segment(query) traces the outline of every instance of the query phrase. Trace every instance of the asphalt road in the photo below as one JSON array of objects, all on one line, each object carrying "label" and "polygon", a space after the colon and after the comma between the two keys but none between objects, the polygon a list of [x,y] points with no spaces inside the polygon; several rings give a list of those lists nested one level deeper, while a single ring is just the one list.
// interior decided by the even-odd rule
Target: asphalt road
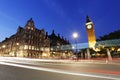
[{"label": "asphalt road", "polygon": [[90,63],[80,63],[74,62],[75,63],[53,62],[46,61],[48,62],[38,61],[27,61],[19,60],[17,61],[13,60],[13,61],[8,59],[8,61],[0,61],[0,80],[120,80],[120,65],[118,64],[106,64]]}]

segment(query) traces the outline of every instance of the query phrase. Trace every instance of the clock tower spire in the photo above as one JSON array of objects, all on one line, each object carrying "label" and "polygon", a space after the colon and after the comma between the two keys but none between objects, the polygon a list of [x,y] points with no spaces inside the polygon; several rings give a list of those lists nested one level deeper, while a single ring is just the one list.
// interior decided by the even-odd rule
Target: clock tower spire
[{"label": "clock tower spire", "polygon": [[88,43],[90,48],[93,48],[94,47],[96,43],[96,38],[95,34],[94,30],[95,32],[93,23],[88,16],[86,16],[86,24],[85,24],[88,38]]},{"label": "clock tower spire", "polygon": [[88,15],[86,17],[86,23],[91,22],[91,21]]}]

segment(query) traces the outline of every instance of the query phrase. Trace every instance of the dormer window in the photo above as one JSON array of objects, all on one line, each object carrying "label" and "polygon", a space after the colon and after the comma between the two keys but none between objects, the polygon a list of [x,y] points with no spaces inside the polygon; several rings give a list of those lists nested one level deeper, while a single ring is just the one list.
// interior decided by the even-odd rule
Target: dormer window
[{"label": "dormer window", "polygon": [[30,29],[30,27],[27,28]]},{"label": "dormer window", "polygon": [[33,30],[33,28],[30,29]]},{"label": "dormer window", "polygon": [[28,20],[25,26],[25,30],[26,29],[34,30],[35,26],[34,25],[34,20],[33,22],[32,18],[29,20]]},{"label": "dormer window", "polygon": [[29,21],[28,26],[31,26],[31,23]]}]

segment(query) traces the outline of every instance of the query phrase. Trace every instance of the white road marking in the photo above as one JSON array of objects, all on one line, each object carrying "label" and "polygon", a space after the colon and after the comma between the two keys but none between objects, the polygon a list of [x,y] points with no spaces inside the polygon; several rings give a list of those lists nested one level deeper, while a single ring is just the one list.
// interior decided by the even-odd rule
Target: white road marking
[{"label": "white road marking", "polygon": [[8,63],[4,62],[0,62],[0,64],[5,65],[18,67],[23,68],[37,70],[44,71],[58,73],[71,75],[82,76],[91,77],[100,78],[114,80],[120,80],[120,78],[112,77],[104,76],[100,75],[102,76],[98,75],[86,74],[81,73],[77,73],[65,71],[52,69],[46,68],[36,67],[24,65],[16,64]]}]

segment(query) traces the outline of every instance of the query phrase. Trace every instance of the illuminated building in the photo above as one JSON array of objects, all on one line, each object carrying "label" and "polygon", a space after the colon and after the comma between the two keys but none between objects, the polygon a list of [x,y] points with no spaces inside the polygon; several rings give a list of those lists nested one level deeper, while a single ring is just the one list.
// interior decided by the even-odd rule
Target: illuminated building
[{"label": "illuminated building", "polygon": [[50,52],[52,58],[70,58],[72,55],[71,45],[70,45],[69,41],[60,36],[60,34],[56,35],[54,31],[55,30],[53,30],[51,35],[49,35],[50,43],[50,49],[51,47]]},{"label": "illuminated building", "polygon": [[48,37],[48,35],[49,34],[45,33],[44,29],[42,29],[40,30],[35,27],[34,22],[32,19],[31,17],[31,19],[27,21],[26,25],[23,27],[25,28],[23,28],[19,26],[17,30],[16,34],[12,35],[11,37],[7,38],[3,41],[0,44],[0,55],[3,56],[9,56],[24,57],[40,58],[47,58],[51,55],[49,53],[50,49],[49,51],[50,47],[50,41]]},{"label": "illuminated building", "polygon": [[86,20],[86,29],[88,37],[88,43],[90,48],[93,48],[95,46],[96,42],[96,38],[94,30],[94,26],[93,23],[87,15]]}]

